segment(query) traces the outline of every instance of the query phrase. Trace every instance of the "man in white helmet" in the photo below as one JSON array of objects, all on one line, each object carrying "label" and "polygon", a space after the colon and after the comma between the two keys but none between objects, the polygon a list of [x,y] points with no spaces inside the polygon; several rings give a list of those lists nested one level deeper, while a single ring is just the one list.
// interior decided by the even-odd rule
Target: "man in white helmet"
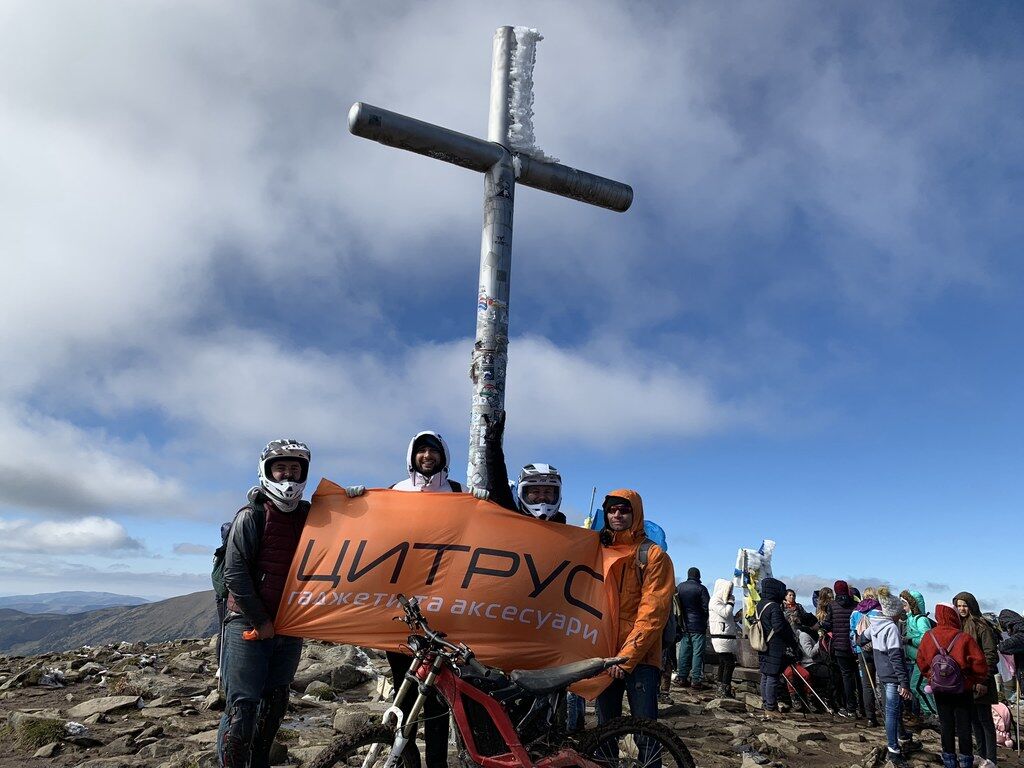
[{"label": "man in white helmet", "polygon": [[562,480],[556,468],[548,464],[537,462],[525,465],[519,473],[514,496],[509,484],[502,443],[505,423],[505,412],[501,411],[496,414],[493,422],[489,423],[485,432],[485,459],[491,487],[490,500],[510,510],[555,523],[566,523],[566,516],[560,511]]},{"label": "man in white helmet", "polygon": [[[249,504],[236,513],[227,538],[224,560],[224,581],[228,594],[222,641],[221,673],[225,688],[226,703],[218,733],[218,754],[222,768],[269,768],[269,750],[288,706],[288,689],[300,660],[302,638],[277,635],[273,624],[285,587],[291,561],[299,542],[310,504],[302,499],[309,472],[310,450],[305,444],[289,438],[271,441],[261,452],[258,467],[259,485],[248,491]],[[350,496],[359,495],[365,489],[358,486],[346,489]]]}]

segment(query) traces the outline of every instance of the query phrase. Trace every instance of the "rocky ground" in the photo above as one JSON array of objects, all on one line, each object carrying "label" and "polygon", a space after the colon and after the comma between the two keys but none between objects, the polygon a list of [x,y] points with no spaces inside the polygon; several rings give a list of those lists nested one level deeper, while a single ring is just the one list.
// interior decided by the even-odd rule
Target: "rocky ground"
[{"label": "rocky ground", "polygon": [[[0,657],[0,768],[68,767],[93,768],[201,768],[214,767],[214,743],[221,706],[214,675],[216,664],[213,644],[206,640],[185,640],[152,645],[123,643],[31,657]],[[763,723],[759,718],[759,702],[750,683],[740,682],[738,700],[718,699],[711,693],[676,689],[662,705],[660,716],[684,739],[700,768],[749,768],[756,765],[868,768],[884,760],[884,732],[823,715],[792,716],[781,722]],[[380,716],[385,706],[379,696],[386,683],[387,664],[380,655],[349,646],[335,646],[308,642],[296,677],[290,709],[280,733],[274,764],[302,765],[339,731],[348,732]],[[927,729],[919,734],[926,749],[912,757],[913,765],[939,764],[937,735]],[[1003,765],[1023,764],[1008,750],[1001,756]]]}]

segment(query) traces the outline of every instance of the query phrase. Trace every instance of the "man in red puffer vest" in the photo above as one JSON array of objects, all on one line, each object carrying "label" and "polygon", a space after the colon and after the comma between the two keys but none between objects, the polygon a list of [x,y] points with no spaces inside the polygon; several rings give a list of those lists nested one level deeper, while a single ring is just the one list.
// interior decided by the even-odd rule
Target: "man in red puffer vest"
[{"label": "man in red puffer vest", "polygon": [[[310,452],[306,445],[290,438],[271,441],[260,455],[258,470],[259,485],[248,492],[249,504],[237,512],[227,538],[224,565],[224,581],[228,591],[221,668],[226,702],[218,733],[218,754],[222,768],[269,768],[269,752],[288,705],[288,692],[300,659],[303,639],[275,634],[274,621],[310,506],[302,497],[309,472]],[[357,486],[345,489],[350,497],[362,494],[365,487]]]}]

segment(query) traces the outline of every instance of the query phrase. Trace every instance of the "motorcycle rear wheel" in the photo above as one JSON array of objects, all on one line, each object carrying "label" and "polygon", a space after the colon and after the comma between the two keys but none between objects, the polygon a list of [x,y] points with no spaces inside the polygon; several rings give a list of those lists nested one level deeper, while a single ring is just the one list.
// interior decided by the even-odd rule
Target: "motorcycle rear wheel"
[{"label": "motorcycle rear wheel", "polygon": [[696,768],[693,759],[684,743],[671,729],[658,721],[631,717],[619,717],[579,735],[579,753],[603,768]]}]

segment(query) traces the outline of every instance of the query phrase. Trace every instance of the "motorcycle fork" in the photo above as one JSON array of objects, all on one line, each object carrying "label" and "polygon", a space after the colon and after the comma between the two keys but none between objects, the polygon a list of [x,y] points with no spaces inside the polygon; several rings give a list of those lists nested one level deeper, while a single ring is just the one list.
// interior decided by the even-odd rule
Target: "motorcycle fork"
[{"label": "motorcycle fork", "polygon": [[[396,733],[392,748],[383,768],[395,768],[405,748],[415,737],[417,721],[427,698],[433,688],[438,675],[443,666],[444,660],[439,653],[434,659],[425,680],[419,681],[415,674],[420,665],[410,666],[410,670],[406,675],[392,709],[398,709]],[[413,684],[417,685],[418,694],[410,710],[408,717],[402,723],[402,714],[398,706]],[[379,753],[375,745],[363,762],[362,768],[370,768]]]}]

